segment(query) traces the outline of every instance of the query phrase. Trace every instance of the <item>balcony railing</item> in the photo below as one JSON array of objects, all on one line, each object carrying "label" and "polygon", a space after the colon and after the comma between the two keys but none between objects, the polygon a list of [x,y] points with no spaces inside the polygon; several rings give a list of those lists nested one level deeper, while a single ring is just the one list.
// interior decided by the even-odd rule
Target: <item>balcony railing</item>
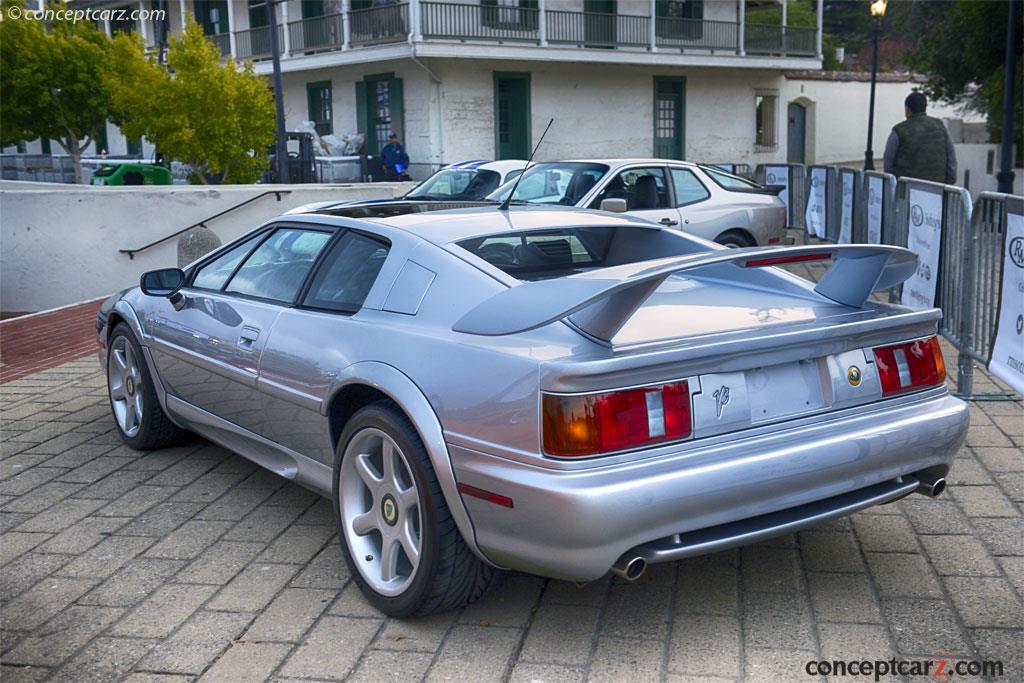
[{"label": "balcony railing", "polygon": [[231,51],[230,44],[230,34],[226,32],[225,33],[208,35],[208,38],[213,41],[219,50],[222,56],[229,56]]},{"label": "balcony railing", "polygon": [[[418,31],[423,40],[459,41],[463,42],[547,44],[588,48],[645,51],[654,48],[668,52],[706,52],[777,56],[815,57],[817,50],[817,29],[747,23],[741,40],[740,24],[734,22],[649,16],[636,14],[600,13],[546,9],[541,17],[540,9],[431,0],[420,0]],[[288,52],[293,55],[407,41],[414,27],[410,15],[410,5],[406,2],[357,10],[293,21],[287,24]],[[235,32],[235,50],[237,59],[264,59],[270,56],[270,36],[268,26]],[[227,33],[210,36],[225,55],[230,51]],[[279,49],[285,51],[284,28],[280,27]]]}]

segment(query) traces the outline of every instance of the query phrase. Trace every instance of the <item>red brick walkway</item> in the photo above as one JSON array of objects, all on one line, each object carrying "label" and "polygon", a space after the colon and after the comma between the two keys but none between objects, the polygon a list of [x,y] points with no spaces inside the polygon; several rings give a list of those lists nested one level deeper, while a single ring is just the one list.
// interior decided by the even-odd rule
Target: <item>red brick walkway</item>
[{"label": "red brick walkway", "polygon": [[15,380],[35,372],[53,367],[96,351],[97,347],[95,325],[96,313],[104,298],[33,315],[10,319],[0,322],[0,384]]}]

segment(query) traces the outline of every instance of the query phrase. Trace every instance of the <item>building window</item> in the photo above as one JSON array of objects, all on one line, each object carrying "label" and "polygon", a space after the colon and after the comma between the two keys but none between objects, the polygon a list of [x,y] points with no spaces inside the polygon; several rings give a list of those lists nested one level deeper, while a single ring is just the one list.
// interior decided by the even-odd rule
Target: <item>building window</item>
[{"label": "building window", "polygon": [[778,145],[777,118],[776,112],[778,98],[776,94],[758,93],[755,100],[756,104],[755,117],[755,151],[775,151]]},{"label": "building window", "polygon": [[699,40],[703,34],[703,17],[704,13],[703,0],[656,0],[656,32],[658,37],[692,40]]},{"label": "building window", "polygon": [[402,80],[389,73],[365,77],[363,81],[357,81],[356,86],[358,127],[360,132],[366,134],[366,153],[376,156],[387,143],[388,136],[393,130],[404,143],[404,117]]},{"label": "building window", "polygon": [[484,26],[495,28],[534,30],[538,28],[538,0],[481,0],[481,22]]},{"label": "building window", "polygon": [[308,111],[309,120],[314,122],[316,130],[319,135],[328,135],[333,133],[332,109],[332,86],[330,81],[307,83]]},{"label": "building window", "polygon": [[227,0],[195,0],[194,11],[197,22],[202,26],[206,35],[219,35],[228,33],[228,24],[227,17],[228,11]]}]

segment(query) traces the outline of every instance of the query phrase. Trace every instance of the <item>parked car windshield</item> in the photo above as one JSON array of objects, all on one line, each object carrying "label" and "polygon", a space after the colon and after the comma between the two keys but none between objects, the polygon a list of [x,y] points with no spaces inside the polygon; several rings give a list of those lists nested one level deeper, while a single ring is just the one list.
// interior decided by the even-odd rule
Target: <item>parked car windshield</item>
[{"label": "parked car windshield", "polygon": [[501,181],[501,175],[495,171],[478,169],[442,169],[408,193],[405,198],[445,200],[476,200],[481,199],[497,188]]},{"label": "parked car windshield", "polygon": [[[525,172],[515,190],[512,200],[538,204],[574,205],[587,194],[600,179],[609,171],[609,167],[603,164],[576,162],[554,162],[537,164]],[[486,197],[498,201],[504,201],[513,189],[514,181],[509,181]]]}]

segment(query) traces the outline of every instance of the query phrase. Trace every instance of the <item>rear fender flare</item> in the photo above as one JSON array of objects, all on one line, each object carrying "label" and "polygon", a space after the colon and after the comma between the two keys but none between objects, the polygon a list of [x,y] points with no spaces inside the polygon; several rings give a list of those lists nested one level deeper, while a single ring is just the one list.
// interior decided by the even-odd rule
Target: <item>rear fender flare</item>
[{"label": "rear fender flare", "polygon": [[390,365],[374,361],[365,361],[348,366],[338,374],[321,405],[320,413],[326,417],[332,400],[338,391],[351,384],[363,384],[371,386],[389,397],[412,421],[426,449],[439,481],[443,495],[464,540],[475,554],[489,564],[493,564],[478,547],[472,523],[457,488],[454,472],[440,422],[431,405],[420,389],[407,375]]}]

